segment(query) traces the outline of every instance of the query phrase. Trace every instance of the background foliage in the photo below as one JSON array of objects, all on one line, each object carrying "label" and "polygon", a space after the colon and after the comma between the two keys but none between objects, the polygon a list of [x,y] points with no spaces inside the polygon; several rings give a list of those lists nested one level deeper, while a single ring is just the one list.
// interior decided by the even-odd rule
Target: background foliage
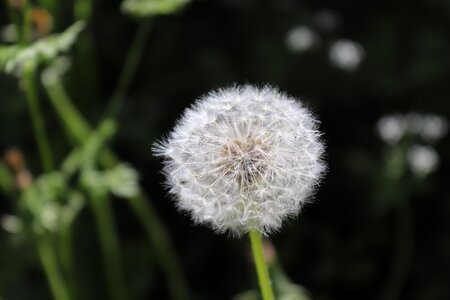
[{"label": "background foliage", "polygon": [[[192,226],[189,217],[178,214],[162,187],[161,165],[150,153],[151,144],[166,133],[183,110],[199,96],[213,89],[237,83],[273,84],[304,101],[319,116],[327,145],[328,175],[317,195],[317,202],[306,207],[300,217],[287,223],[282,231],[271,238],[278,255],[273,267],[279,290],[288,289],[284,294],[315,299],[448,299],[450,294],[450,237],[449,140],[445,136],[431,140],[416,130],[427,114],[440,115],[443,135],[450,112],[448,81],[450,77],[450,2],[443,0],[400,1],[341,1],[247,0],[187,1],[183,0],[69,1],[33,1],[34,13],[30,23],[31,32],[14,32],[8,25],[16,21],[23,25],[27,1],[7,1],[0,6],[1,43],[0,56],[0,150],[4,155],[0,170],[2,228],[0,232],[0,299],[51,299],[51,294],[41,264],[39,242],[42,236],[50,239],[49,245],[57,251],[62,247],[68,251],[58,254],[59,267],[74,299],[112,299],[108,291],[111,285],[103,267],[105,255],[113,260],[109,265],[123,265],[116,275],[124,277],[130,299],[167,299],[177,297],[165,284],[172,260],[153,245],[173,245],[188,283],[192,299],[230,299],[240,294],[241,299],[252,299],[252,292],[242,293],[256,286],[247,240],[216,235],[206,228]],[[33,81],[50,144],[53,173],[43,168],[27,103],[27,92]],[[415,172],[408,155],[413,144],[430,145],[439,158],[429,172]],[[380,117],[392,114],[398,120],[404,118],[409,125],[401,139],[384,141],[378,133]],[[119,240],[103,238],[97,203],[109,203]],[[142,54],[127,55],[135,32],[141,33]],[[135,58],[137,69],[128,79],[120,80],[124,65]],[[63,94],[69,95],[73,105],[83,116],[81,123],[74,119]],[[140,214],[143,202],[154,207],[155,218]],[[70,229],[71,243],[60,246],[66,227]],[[117,249],[120,254],[118,263],[116,253],[105,254],[101,249]],[[141,202],[132,202],[142,192],[150,196]],[[92,133],[106,116],[113,119]],[[21,171],[29,171],[36,180],[29,190],[31,178]],[[64,253],[71,258],[66,266]],[[21,154],[25,162],[19,164]]]}]

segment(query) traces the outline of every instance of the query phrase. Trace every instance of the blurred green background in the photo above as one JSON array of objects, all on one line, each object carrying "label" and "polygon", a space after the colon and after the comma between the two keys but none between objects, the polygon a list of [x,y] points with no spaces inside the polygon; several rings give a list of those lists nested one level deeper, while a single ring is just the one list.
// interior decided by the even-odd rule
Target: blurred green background
[{"label": "blurred green background", "polygon": [[[247,240],[215,234],[207,228],[192,225],[189,216],[178,213],[164,190],[161,162],[151,156],[151,143],[165,136],[184,109],[210,90],[235,84],[271,84],[302,100],[319,117],[327,148],[328,173],[315,198],[296,220],[290,220],[278,234],[272,235],[266,251],[277,251],[271,267],[279,299],[397,299],[450,300],[450,212],[448,119],[450,115],[450,2],[445,0],[391,1],[198,0],[56,1],[5,0],[0,7],[0,151],[3,159],[0,165],[0,299],[59,299],[257,299],[250,289],[258,290]],[[44,123],[53,166],[46,168],[36,142],[36,116]],[[46,278],[54,278],[49,288]]]}]

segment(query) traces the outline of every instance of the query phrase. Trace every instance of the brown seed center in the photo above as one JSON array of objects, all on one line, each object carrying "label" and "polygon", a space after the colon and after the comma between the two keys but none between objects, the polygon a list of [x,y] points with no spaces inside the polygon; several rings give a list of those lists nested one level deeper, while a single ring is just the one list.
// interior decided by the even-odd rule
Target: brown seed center
[{"label": "brown seed center", "polygon": [[259,178],[264,175],[267,168],[268,153],[270,150],[270,145],[259,138],[249,137],[248,138],[231,140],[220,149],[220,158],[219,165],[224,171],[226,175],[236,178],[240,184],[244,184],[247,186],[252,183],[257,183]]}]

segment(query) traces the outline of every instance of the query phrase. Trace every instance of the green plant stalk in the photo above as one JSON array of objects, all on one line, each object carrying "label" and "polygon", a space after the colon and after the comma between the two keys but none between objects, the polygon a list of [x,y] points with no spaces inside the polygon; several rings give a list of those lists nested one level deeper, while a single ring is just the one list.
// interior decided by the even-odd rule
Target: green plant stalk
[{"label": "green plant stalk", "polygon": [[75,275],[73,255],[73,240],[72,223],[61,224],[59,240],[59,246],[61,261],[62,268],[65,274],[68,279],[68,289],[73,297],[76,298],[75,293],[75,289],[74,285],[75,281]]},{"label": "green plant stalk", "polygon": [[67,288],[63,280],[58,267],[57,256],[52,246],[51,240],[46,232],[35,233],[38,253],[50,286],[53,296],[55,300],[69,300],[71,299]]},{"label": "green plant stalk", "polygon": [[166,229],[157,215],[149,202],[141,192],[138,196],[128,199],[132,209],[137,216],[140,222],[144,227],[146,234],[154,249],[159,260],[164,275],[166,279],[171,299],[180,300],[190,299],[189,289],[186,281],[183,275],[182,268],[180,263],[168,237],[169,235]]},{"label": "green plant stalk", "polygon": [[53,168],[53,162],[52,155],[48,138],[46,133],[41,111],[40,111],[38,95],[36,88],[35,81],[35,67],[34,63],[29,63],[24,66],[23,75],[23,87],[24,87],[28,105],[33,125],[34,133],[37,143],[39,152],[43,166],[44,171],[47,172],[51,171]]},{"label": "green plant stalk", "polygon": [[385,285],[382,291],[380,299],[383,300],[395,300],[401,298],[401,292],[407,280],[413,256],[414,240],[414,223],[413,210],[408,198],[399,199],[396,207],[397,221],[397,228],[395,246],[395,251],[393,259],[393,263]]},{"label": "green plant stalk", "polygon": [[149,18],[140,23],[134,37],[126,58],[124,66],[119,77],[115,88],[109,101],[109,105],[106,114],[106,118],[113,117],[111,118],[116,118],[124,99],[125,95],[129,88],[139,66],[139,63],[143,55],[146,42],[152,26],[152,20]]},{"label": "green plant stalk", "polygon": [[21,43],[25,45],[26,45],[32,42],[32,26],[31,22],[32,12],[32,7],[31,0],[25,0],[24,3],[24,10],[22,32],[22,36]]},{"label": "green plant stalk", "polygon": [[122,263],[121,263],[118,237],[112,211],[109,200],[106,195],[93,192],[91,202],[96,220],[103,260],[109,292],[109,299],[114,300],[124,300],[128,299],[128,295],[126,287],[126,281],[124,276]]},{"label": "green plant stalk", "polygon": [[14,195],[15,187],[15,181],[14,176],[8,167],[1,161],[0,162],[0,188],[2,192],[4,192],[5,195],[13,197],[12,196]]},{"label": "green plant stalk", "polygon": [[249,233],[254,261],[256,268],[259,283],[262,297],[263,300],[273,300],[274,298],[273,292],[269,275],[268,269],[264,255],[264,253],[261,234],[256,230],[252,229]]},{"label": "green plant stalk", "polygon": [[[158,260],[163,271],[170,294],[174,300],[189,299],[189,290],[180,264],[170,240],[168,237],[166,228],[158,217],[150,203],[149,199],[141,192],[139,196],[130,199],[129,204],[143,227],[150,242],[158,256]],[[80,113],[73,105],[58,77],[51,77],[56,80],[50,80],[43,77],[43,84],[51,102],[55,108],[68,133],[76,139],[78,144],[85,144],[88,140],[92,133],[92,130]],[[113,168],[119,161],[109,149],[104,149],[99,156],[100,164],[106,168]]]},{"label": "green plant stalk", "polygon": [[83,19],[87,20],[91,18],[93,7],[93,2],[95,1],[89,0],[75,0],[73,6],[74,13],[75,19]]},{"label": "green plant stalk", "polygon": [[15,8],[11,6],[10,0],[5,0],[6,5],[8,10],[8,14],[15,28],[17,35],[17,41],[22,41],[22,27],[21,25],[19,16]]},{"label": "green plant stalk", "polygon": [[[80,113],[73,104],[64,88],[59,76],[53,69],[50,68],[44,71],[44,76],[42,76],[42,82],[49,99],[56,110],[61,121],[67,132],[73,140],[74,145],[83,144],[87,141],[92,134],[93,130],[89,124]],[[117,160],[109,149],[105,149],[101,152],[100,161],[104,166],[112,166],[116,164]]]},{"label": "green plant stalk", "polygon": [[53,0],[38,0],[38,5],[42,7],[49,11],[49,13],[53,16],[57,15],[56,14],[55,9],[55,1]]}]

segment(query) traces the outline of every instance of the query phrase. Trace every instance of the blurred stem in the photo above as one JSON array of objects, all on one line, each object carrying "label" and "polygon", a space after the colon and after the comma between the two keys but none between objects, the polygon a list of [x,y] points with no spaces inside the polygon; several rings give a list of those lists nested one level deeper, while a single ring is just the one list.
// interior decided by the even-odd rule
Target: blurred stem
[{"label": "blurred stem", "polygon": [[[76,145],[85,143],[88,140],[92,133],[92,128],[72,103],[61,81],[58,73],[52,68],[48,68],[43,73],[42,82],[49,99],[56,110],[61,121],[65,127],[68,134],[73,138]],[[110,166],[115,165],[117,160],[109,149],[106,149],[101,152],[100,158],[100,162],[104,165]]]},{"label": "blurred stem", "polygon": [[9,0],[5,0],[6,6],[8,10],[8,14],[15,28],[17,35],[17,41],[22,41],[22,27],[20,23],[20,19],[16,8],[11,5],[11,1]]},{"label": "blurred stem", "polygon": [[61,264],[64,272],[69,280],[68,289],[73,297],[75,297],[74,285],[75,279],[75,273],[73,261],[73,251],[72,236],[73,238],[72,231],[72,223],[63,223],[61,226],[59,239],[60,243],[60,250]]},{"label": "blurred stem", "polygon": [[252,229],[249,233],[254,261],[256,268],[259,283],[263,300],[273,300],[274,298],[270,279],[268,269],[264,255],[264,253],[261,235],[259,231]]},{"label": "blurred stem", "polygon": [[55,9],[55,0],[38,0],[38,4],[42,7],[49,11],[52,16],[55,17],[57,16]]},{"label": "blurred stem", "polygon": [[120,257],[120,250],[117,232],[110,203],[107,194],[97,193],[94,190],[91,202],[96,220],[103,260],[109,291],[109,299],[114,300],[124,300],[128,299],[126,288],[125,278],[123,274],[123,268]]},{"label": "blurred stem", "polygon": [[156,253],[161,265],[162,270],[166,279],[171,299],[177,300],[190,299],[188,286],[183,275],[181,265],[173,248],[168,237],[169,235],[166,229],[155,213],[149,201],[145,198],[143,194],[141,194],[128,200],[134,212],[143,226],[148,237]]},{"label": "blurred stem", "polygon": [[14,195],[15,185],[15,181],[14,176],[11,171],[3,161],[0,161],[0,188],[3,193],[8,196],[12,197]]},{"label": "blurred stem", "polygon": [[[129,204],[143,227],[149,240],[157,255],[159,263],[165,277],[167,285],[173,300],[189,299],[189,290],[179,261],[166,229],[162,222],[158,217],[151,205],[151,201],[141,192],[139,196],[130,199]],[[79,144],[85,144],[88,140],[92,133],[92,130],[80,113],[73,105],[64,88],[58,76],[48,75],[46,70],[42,78],[43,84],[52,103],[60,116],[60,118],[66,128],[67,132],[75,138]],[[100,152],[99,158],[101,165],[106,168],[112,168],[119,162],[111,150],[107,148]]]},{"label": "blurred stem", "polygon": [[397,221],[398,222],[397,226],[394,257],[392,266],[388,276],[389,276],[383,289],[380,298],[382,300],[393,300],[400,299],[401,292],[407,280],[411,265],[413,255],[414,241],[414,222],[413,211],[409,198],[405,197],[398,202],[396,207]]},{"label": "blurred stem", "polygon": [[41,232],[36,234],[36,240],[39,256],[49,283],[53,296],[55,300],[70,300],[69,292],[62,279],[62,276],[58,268],[57,256],[52,246],[50,238],[47,233]]},{"label": "blurred stem", "polygon": [[22,32],[22,36],[21,43],[26,45],[32,42],[32,25],[31,21],[32,13],[32,5],[30,0],[24,0],[24,7],[23,14],[24,12],[23,19]]},{"label": "blurred stem", "polygon": [[37,143],[39,152],[43,166],[44,171],[47,172],[51,171],[53,168],[53,161],[48,138],[46,133],[41,111],[39,105],[39,101],[35,83],[35,67],[34,63],[29,63],[24,66],[23,75],[23,82],[26,96],[31,117],[33,125],[34,133]]},{"label": "blurred stem", "polygon": [[89,0],[75,0],[73,6],[74,4],[74,16],[76,20],[85,19],[85,20],[89,20],[92,14],[93,2],[95,1]]},{"label": "blurred stem", "polygon": [[126,58],[123,68],[119,77],[115,88],[110,99],[110,103],[106,113],[106,118],[111,117],[116,118],[124,99],[126,93],[129,88],[137,70],[141,59],[143,55],[144,50],[148,35],[151,29],[152,21],[149,17],[147,19],[141,22],[136,32]]}]

